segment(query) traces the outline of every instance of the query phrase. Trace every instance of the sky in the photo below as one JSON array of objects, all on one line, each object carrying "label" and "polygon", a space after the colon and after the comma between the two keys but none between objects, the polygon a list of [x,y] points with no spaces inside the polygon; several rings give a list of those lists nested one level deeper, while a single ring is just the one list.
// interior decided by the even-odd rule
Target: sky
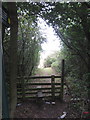
[{"label": "sky", "polygon": [[42,49],[43,51],[41,53],[40,59],[40,63],[38,67],[41,68],[39,67],[43,67],[44,59],[48,57],[46,56],[48,56],[54,52],[56,51],[60,51],[61,46],[60,48],[60,40],[61,42],[60,38],[55,34],[54,28],[53,30],[52,26],[48,26],[45,21],[41,18],[38,18],[38,24],[41,35],[46,38],[46,42],[42,43],[41,47],[42,45]]}]

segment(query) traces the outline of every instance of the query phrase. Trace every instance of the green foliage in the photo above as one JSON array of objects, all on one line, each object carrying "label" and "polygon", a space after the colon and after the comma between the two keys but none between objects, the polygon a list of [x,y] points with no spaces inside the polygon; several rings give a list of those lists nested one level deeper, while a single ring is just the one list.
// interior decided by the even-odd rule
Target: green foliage
[{"label": "green foliage", "polygon": [[56,61],[52,63],[51,66],[55,71],[59,73],[60,71],[60,69],[58,61]]},{"label": "green foliage", "polygon": [[51,67],[53,63],[57,61],[57,59],[59,52],[57,51],[47,57],[44,62],[44,67]]},{"label": "green foliage", "polygon": [[[87,95],[90,100],[90,93],[88,88],[87,85],[87,83],[90,88],[90,81],[89,77],[86,77],[87,74],[90,73],[90,28],[89,11],[90,3],[85,3],[65,3],[64,4],[58,3],[52,3],[53,7],[52,9],[47,11],[47,12],[48,13],[44,12],[44,16],[47,21],[48,18],[48,24],[52,25],[55,30],[57,34],[61,39],[63,41],[63,45],[62,52],[59,53],[62,54],[63,54],[63,58],[65,59],[65,71],[66,81],[68,84],[72,92],[73,97],[77,97],[87,99]],[[61,67],[59,67],[60,65],[60,61],[58,63],[58,59],[59,61],[60,59],[60,55],[56,62],[51,65],[59,69],[60,72]],[[48,7],[50,5],[49,3]]]},{"label": "green foliage", "polygon": [[45,59],[44,67],[51,67],[52,63],[55,62],[55,58],[53,58],[49,56]]},{"label": "green foliage", "polygon": [[[32,3],[33,4],[25,3],[17,3],[17,6],[18,10],[17,8],[18,18],[18,44],[17,42],[18,46],[18,74],[19,76],[23,76],[25,75],[27,76],[32,74],[37,66],[38,66],[40,57],[40,51],[42,50],[41,47],[41,42],[42,44],[44,40],[40,34],[39,29],[37,25],[37,13],[39,12],[38,9],[39,11],[39,6],[36,6],[36,5]],[[7,62],[7,69],[9,69],[8,64],[9,66],[9,47],[10,35],[10,31],[8,28],[5,32],[5,35],[3,43],[5,58],[6,58],[5,62]],[[36,10],[36,14],[35,12]]]},{"label": "green foliage", "polygon": [[40,57],[41,45],[42,41],[43,43],[43,38],[40,36],[39,29],[36,23],[35,21],[34,23],[34,18],[33,18],[26,14],[29,11],[27,9],[27,12],[24,9],[23,12],[21,8],[17,8],[19,9],[18,12],[19,27],[18,28],[18,61],[19,69],[18,73],[20,76],[24,75],[22,76],[27,75],[25,76],[31,75],[34,69],[38,66]]}]

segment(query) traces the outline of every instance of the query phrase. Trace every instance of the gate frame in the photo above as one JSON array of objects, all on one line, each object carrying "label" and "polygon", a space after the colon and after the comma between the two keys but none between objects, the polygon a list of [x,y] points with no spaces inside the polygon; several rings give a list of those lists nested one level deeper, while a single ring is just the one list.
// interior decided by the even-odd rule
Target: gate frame
[{"label": "gate frame", "polygon": [[[57,84],[61,85],[60,92],[60,97],[59,95],[60,101],[64,102],[63,101],[64,91],[64,84],[65,86],[64,77],[64,71],[65,61],[63,58],[61,65],[62,63],[62,67],[61,70],[62,68],[61,72],[61,76],[57,76],[53,75],[49,76],[28,76],[30,77],[25,76],[22,78],[23,77],[18,77],[18,79],[22,79],[20,78],[25,79],[44,79],[51,78],[51,83],[25,83],[27,84],[23,83],[22,90],[22,100],[25,100],[25,88],[24,87],[28,85],[51,85],[51,95],[52,101],[55,101],[55,85],[59,85]],[[59,83],[55,83],[55,78],[61,78],[61,82]],[[43,89],[42,87],[41,89]],[[32,88],[31,90],[33,90]],[[37,88],[36,87],[36,89],[37,89]],[[44,87],[44,89],[45,89],[45,88]]]}]

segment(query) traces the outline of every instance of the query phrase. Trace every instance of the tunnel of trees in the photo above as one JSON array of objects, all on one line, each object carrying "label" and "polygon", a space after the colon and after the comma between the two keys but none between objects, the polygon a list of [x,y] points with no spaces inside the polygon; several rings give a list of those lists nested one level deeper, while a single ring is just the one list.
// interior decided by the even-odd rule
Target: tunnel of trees
[{"label": "tunnel of trees", "polygon": [[[17,101],[17,77],[21,76],[22,77],[21,82],[23,86],[24,81],[23,76],[30,76],[33,74],[39,63],[40,58],[41,44],[46,41],[44,37],[40,34],[37,22],[39,17],[40,17],[46,21],[48,25],[52,26],[57,34],[60,38],[62,41],[62,47],[61,51],[58,52],[53,55],[48,57],[46,65],[51,61],[50,65],[58,72],[60,72],[61,68],[61,67],[60,63],[61,59],[65,59],[66,62],[65,67],[65,79],[71,90],[71,93],[73,97],[77,97],[79,98],[88,100],[88,111],[90,111],[90,101],[90,52],[90,17],[89,19],[90,11],[90,3],[88,2],[67,3],[51,2],[39,2],[23,3],[10,2],[6,3],[1,4],[8,10],[10,19],[10,27],[6,28],[5,27],[3,42],[4,57],[5,65],[6,83],[7,83],[9,98],[9,105],[10,117],[13,117],[14,112]],[[79,104],[78,107],[80,108]]]}]

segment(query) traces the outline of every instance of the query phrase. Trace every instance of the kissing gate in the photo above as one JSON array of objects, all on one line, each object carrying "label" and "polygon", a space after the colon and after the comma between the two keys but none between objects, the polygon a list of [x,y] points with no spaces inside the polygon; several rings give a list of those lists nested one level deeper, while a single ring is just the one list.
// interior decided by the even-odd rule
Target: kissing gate
[{"label": "kissing gate", "polygon": [[64,84],[65,86],[64,79],[64,60],[62,60],[62,69],[61,76],[57,76],[53,75],[49,76],[33,76],[27,77],[25,76],[21,78],[20,76],[18,79],[19,80],[23,80],[19,83],[17,83],[17,93],[18,101],[19,99],[23,101],[27,99],[33,99],[38,98],[38,97],[47,99],[50,98],[53,102],[55,99],[56,98],[60,98],[60,100],[63,100]]}]

